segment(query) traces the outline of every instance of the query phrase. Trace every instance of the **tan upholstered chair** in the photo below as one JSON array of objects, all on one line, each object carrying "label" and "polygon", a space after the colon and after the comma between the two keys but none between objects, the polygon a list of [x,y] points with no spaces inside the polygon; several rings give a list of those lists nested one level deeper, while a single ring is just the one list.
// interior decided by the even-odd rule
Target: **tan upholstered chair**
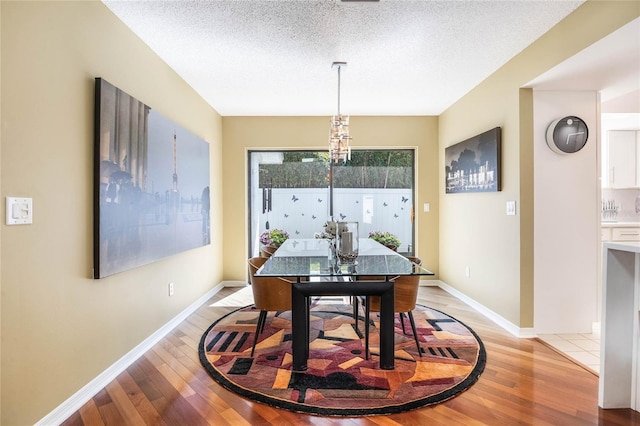
[{"label": "tan upholstered chair", "polygon": [[260,253],[261,256],[267,258],[272,256],[274,252],[278,249],[276,247],[266,246],[265,246],[261,248]]},{"label": "tan upholstered chair", "polygon": [[248,259],[249,274],[254,298],[254,305],[260,312],[257,324],[251,353],[251,357],[253,357],[258,336],[263,330],[268,311],[291,311],[291,282],[277,277],[263,277],[255,276],[256,271],[269,259],[265,257],[255,257]]},{"label": "tan upholstered chair", "polygon": [[[408,316],[419,355],[422,357],[422,351],[419,343],[412,311],[415,307],[417,299],[420,277],[419,275],[412,275],[404,276],[405,275],[394,278],[394,297],[395,301],[394,308],[394,312],[399,314],[403,332],[406,336],[404,313]],[[369,352],[369,342],[370,312],[380,312],[380,296],[370,296],[365,304],[365,345],[366,357],[368,360]],[[422,265],[422,259],[415,257],[408,257],[409,260],[419,265]]]}]

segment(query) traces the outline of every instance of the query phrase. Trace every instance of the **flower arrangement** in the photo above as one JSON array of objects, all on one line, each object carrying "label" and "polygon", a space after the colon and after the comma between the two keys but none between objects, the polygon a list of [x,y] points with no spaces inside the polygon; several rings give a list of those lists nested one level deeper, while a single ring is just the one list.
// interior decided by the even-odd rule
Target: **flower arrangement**
[{"label": "flower arrangement", "polygon": [[335,236],[326,232],[327,231],[321,231],[323,232],[318,232],[314,233],[314,238],[317,239],[331,239],[335,238]]},{"label": "flower arrangement", "polygon": [[376,231],[371,231],[368,237],[388,247],[392,247],[392,248],[396,249],[400,246],[401,242],[397,236],[388,232]]},{"label": "flower arrangement", "polygon": [[323,231],[318,233],[314,233],[314,238],[319,239],[329,239],[331,240],[335,238],[336,234],[336,223],[332,221],[329,221],[325,223]]},{"label": "flower arrangement", "polygon": [[289,234],[285,231],[280,229],[273,229],[269,230],[267,229],[261,233],[260,238],[260,242],[265,246],[275,247],[279,247],[289,238]]}]

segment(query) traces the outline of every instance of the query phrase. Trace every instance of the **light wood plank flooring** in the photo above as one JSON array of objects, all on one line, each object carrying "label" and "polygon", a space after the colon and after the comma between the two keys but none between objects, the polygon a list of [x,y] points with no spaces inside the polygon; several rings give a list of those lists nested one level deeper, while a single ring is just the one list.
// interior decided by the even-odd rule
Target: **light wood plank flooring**
[{"label": "light wood plank flooring", "polygon": [[487,355],[486,367],[478,382],[461,395],[438,405],[395,415],[354,418],[322,417],[293,413],[246,400],[222,388],[209,377],[199,362],[197,345],[205,329],[216,319],[235,308],[209,306],[234,292],[238,288],[225,288],[194,313],[66,421],[64,426],[89,425],[322,425],[623,425],[640,425],[640,414],[629,409],[603,410],[597,406],[598,377],[536,340],[515,338],[470,307],[439,288],[422,286],[419,295],[419,303],[441,310],[472,327],[485,344]]}]

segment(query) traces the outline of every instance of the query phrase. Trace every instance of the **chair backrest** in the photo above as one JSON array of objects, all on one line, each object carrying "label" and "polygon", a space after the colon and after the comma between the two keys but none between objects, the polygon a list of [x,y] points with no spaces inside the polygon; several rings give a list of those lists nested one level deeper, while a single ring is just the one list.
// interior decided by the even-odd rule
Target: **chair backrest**
[{"label": "chair backrest", "polygon": [[[398,276],[394,281],[394,297],[395,301],[394,306],[394,312],[408,312],[413,310],[416,304],[419,286],[420,276],[418,275],[404,275],[402,276]],[[380,299],[377,295],[373,297],[370,297],[370,311],[375,312],[380,312]]]},{"label": "chair backrest", "polygon": [[277,248],[269,246],[265,246],[261,248],[260,254],[261,256],[266,258],[271,257],[273,253],[277,250]]},{"label": "chair backrest", "polygon": [[254,275],[257,271],[268,259],[267,257],[255,257],[248,259],[249,274],[250,282],[252,285],[253,283],[253,279]]},{"label": "chair backrest", "polygon": [[254,299],[254,303],[257,309],[269,311],[284,311],[291,310],[291,287],[292,283],[283,279],[276,277],[265,277],[255,276],[255,272],[269,259],[262,257],[255,257],[248,260],[250,278]]},{"label": "chair backrest", "polygon": [[421,266],[422,264],[422,260],[420,258],[416,257],[407,256],[407,260],[408,259],[412,262],[417,264]]},{"label": "chair backrest", "polygon": [[416,275],[411,275],[407,276],[400,276],[394,280],[395,312],[407,312],[413,310],[416,304],[419,286],[420,276]]}]

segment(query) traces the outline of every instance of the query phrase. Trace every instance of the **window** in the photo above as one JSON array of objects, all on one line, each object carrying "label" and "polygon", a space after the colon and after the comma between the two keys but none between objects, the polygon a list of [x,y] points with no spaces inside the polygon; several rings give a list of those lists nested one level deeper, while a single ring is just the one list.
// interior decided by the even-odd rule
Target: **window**
[{"label": "window", "polygon": [[358,221],[360,238],[367,237],[370,231],[388,231],[398,236],[401,242],[398,252],[413,254],[414,240],[414,150],[353,150],[351,160],[346,163],[330,164],[327,151],[250,151],[249,156],[250,189],[249,194],[250,215],[249,220],[250,232],[249,257],[258,256],[260,249],[259,235],[266,229],[282,229],[288,232],[291,238],[314,238],[314,234],[322,231],[326,221],[333,217],[335,221]]}]

